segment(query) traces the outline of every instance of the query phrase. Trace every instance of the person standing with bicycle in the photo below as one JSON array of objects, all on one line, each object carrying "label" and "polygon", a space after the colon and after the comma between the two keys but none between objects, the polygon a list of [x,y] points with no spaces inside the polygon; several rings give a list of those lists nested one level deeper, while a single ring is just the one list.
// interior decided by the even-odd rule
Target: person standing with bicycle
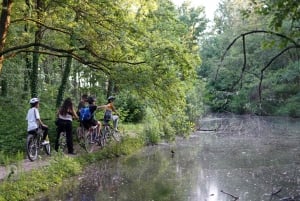
[{"label": "person standing with bicycle", "polygon": [[72,126],[72,122],[73,118],[79,119],[78,118],[78,116],[74,108],[71,98],[66,98],[68,99],[65,99],[62,105],[58,111],[57,116],[58,117],[57,124],[57,135],[55,143],[55,150],[58,151],[59,145],[59,140],[61,132],[66,132],[66,141],[68,150],[68,154],[76,155],[76,153],[74,151],[73,145]]},{"label": "person standing with bicycle", "polygon": [[29,104],[30,102],[31,107],[28,111],[27,114],[26,119],[28,123],[27,131],[31,134],[36,134],[39,127],[39,125],[40,125],[43,132],[42,145],[44,145],[49,144],[49,140],[47,140],[48,136],[48,126],[44,124],[40,118],[39,109],[38,111],[39,105],[39,99],[37,98],[31,98]]}]

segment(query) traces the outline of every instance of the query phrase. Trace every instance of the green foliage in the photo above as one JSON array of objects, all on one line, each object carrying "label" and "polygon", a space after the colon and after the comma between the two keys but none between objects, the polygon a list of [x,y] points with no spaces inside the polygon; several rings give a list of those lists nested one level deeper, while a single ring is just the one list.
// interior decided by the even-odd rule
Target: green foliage
[{"label": "green foliage", "polygon": [[158,144],[156,143],[160,142],[162,133],[161,132],[159,128],[159,126],[158,122],[154,121],[153,121],[148,122],[144,127],[143,134],[145,136],[145,140],[147,144]]},{"label": "green foliage", "polygon": [[13,99],[7,98],[1,98],[1,102],[5,104],[1,104],[0,109],[0,116],[2,117],[0,120],[1,127],[0,128],[1,138],[0,136],[1,151],[4,153],[10,153],[12,156],[17,154],[19,150],[23,150],[25,147],[25,143],[27,127],[27,123],[25,120],[27,111],[22,106],[22,102],[17,103],[12,100]]},{"label": "green foliage", "polygon": [[286,22],[287,22],[291,25],[288,27],[291,27],[290,34],[297,34],[299,37],[299,34],[297,30],[297,23],[299,23],[300,17],[299,10],[300,6],[298,1],[292,0],[279,0],[275,1],[269,0],[251,0],[252,4],[253,2],[251,9],[250,8],[246,10],[247,15],[251,14],[253,11],[261,15],[263,15],[267,16],[271,19],[269,25],[270,27],[275,29],[277,30],[281,29],[285,21]]},{"label": "green foliage", "polygon": [[199,79],[194,85],[187,93],[186,98],[186,108],[185,112],[188,117],[188,120],[191,122],[196,122],[199,118],[204,112],[204,107],[203,105],[204,99],[205,83],[201,80]]},{"label": "green foliage", "polygon": [[[209,105],[212,111],[217,112],[224,111],[242,114],[247,113],[251,113],[269,115],[288,115],[295,116],[298,106],[297,99],[299,91],[299,54],[297,41],[300,36],[291,31],[299,21],[297,14],[293,20],[286,13],[287,9],[293,12],[300,7],[293,1],[284,1],[287,7],[281,9],[277,6],[284,2],[283,1],[250,1],[257,3],[249,5],[246,0],[241,6],[239,1],[223,1],[220,5],[215,19],[216,23],[215,29],[218,34],[213,33],[202,42],[201,56],[203,54],[203,64],[198,70],[198,75],[207,80],[204,102]],[[278,34],[266,34],[256,33],[252,30],[264,30],[268,31],[276,29]],[[252,10],[264,9],[268,12],[258,14]],[[292,47],[287,55],[286,47]],[[241,16],[240,10],[248,11]],[[274,24],[275,17],[279,21]],[[248,17],[241,21],[241,19],[246,16]],[[270,15],[273,21],[270,22]],[[242,39],[245,39],[244,44]]]},{"label": "green foliage", "polygon": [[122,111],[123,121],[126,122],[139,123],[143,121],[145,117],[146,114],[144,106],[142,100],[138,99],[139,97],[133,94],[129,91],[122,91],[122,92],[118,94],[118,97],[116,101],[116,106],[119,108],[117,109]]},{"label": "green foliage", "polygon": [[[24,119],[29,108],[28,101],[34,93],[41,99],[40,112],[43,122],[49,126],[49,135],[52,146],[56,135],[54,121],[57,107],[61,101],[67,97],[71,97],[76,106],[82,93],[86,93],[97,97],[97,104],[105,104],[107,95],[117,95],[116,105],[121,114],[121,119],[125,122],[145,122],[146,116],[146,108],[152,110],[155,126],[147,131],[151,141],[156,142],[162,138],[174,139],[175,135],[190,131],[191,124],[202,112],[201,96],[202,84],[195,83],[196,75],[196,68],[201,62],[199,55],[199,38],[205,29],[206,23],[203,7],[194,9],[186,5],[177,10],[170,1],[132,1],[132,5],[122,0],[117,2],[96,0],[87,2],[59,1],[43,1],[40,9],[36,9],[36,2],[24,2],[13,5],[12,21],[10,25],[5,48],[3,52],[5,60],[0,78],[1,101],[0,112],[1,117],[0,124],[0,140],[3,163],[6,163],[6,154],[14,158],[25,151],[25,145],[27,123]],[[97,112],[97,119],[102,119],[102,112]],[[43,30],[42,35],[36,36],[37,30]],[[39,43],[40,47],[31,45],[35,41]],[[40,51],[33,54],[34,49]],[[78,126],[74,121],[74,127]]]},{"label": "green foliage", "polygon": [[24,159],[24,155],[23,151],[19,151],[16,153],[3,152],[5,151],[3,150],[1,150],[0,153],[0,165],[2,165],[7,166],[7,165],[15,163]]},{"label": "green foliage", "polygon": [[[1,117],[0,124],[0,133],[1,133],[0,137],[1,151],[0,164],[5,164],[9,161],[6,160],[19,160],[24,158],[26,138],[27,136],[27,124],[26,117],[29,106],[28,100],[22,101],[21,100],[17,101],[13,99],[3,97],[0,98],[1,102],[6,103],[0,106],[0,113]],[[48,119],[43,121],[43,122],[49,126],[49,134],[50,140],[55,139],[56,133],[54,125],[55,111],[52,106],[50,107],[42,101],[47,101],[47,99],[41,98],[42,102],[40,103],[40,107],[39,111],[42,119]]]}]

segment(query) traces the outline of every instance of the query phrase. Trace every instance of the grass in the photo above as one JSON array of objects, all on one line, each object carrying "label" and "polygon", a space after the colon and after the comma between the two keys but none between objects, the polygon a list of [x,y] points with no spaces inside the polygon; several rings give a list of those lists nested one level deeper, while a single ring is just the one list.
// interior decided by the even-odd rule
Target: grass
[{"label": "grass", "polygon": [[27,172],[21,173],[17,175],[13,175],[0,183],[0,201],[8,201],[12,200],[17,201],[21,201],[30,199],[36,196],[41,193],[45,192],[58,185],[62,184],[63,179],[69,178],[77,175],[82,172],[85,166],[97,161],[105,159],[110,158],[118,157],[122,155],[128,155],[140,149],[145,145],[142,139],[137,137],[134,138],[130,137],[126,137],[119,143],[112,143],[108,145],[103,149],[97,152],[86,154],[79,155],[78,157],[72,157],[66,156],[62,153],[58,153],[53,155],[50,161],[50,165],[46,166]]}]

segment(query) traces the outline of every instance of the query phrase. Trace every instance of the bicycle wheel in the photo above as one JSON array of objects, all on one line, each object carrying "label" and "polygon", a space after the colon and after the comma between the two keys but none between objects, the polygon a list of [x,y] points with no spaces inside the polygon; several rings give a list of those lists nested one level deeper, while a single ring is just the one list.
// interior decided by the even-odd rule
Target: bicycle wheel
[{"label": "bicycle wheel", "polygon": [[51,153],[51,148],[50,143],[43,145],[44,150],[47,155],[50,155]]},{"label": "bicycle wheel", "polygon": [[112,137],[115,141],[120,142],[121,138],[120,133],[118,131],[113,130],[112,129],[111,134]]},{"label": "bicycle wheel", "polygon": [[67,151],[66,150],[67,145],[66,140],[66,133],[65,132],[61,132],[60,134],[59,143],[59,149],[63,152]]},{"label": "bicycle wheel", "polygon": [[106,134],[103,130],[103,128],[100,132],[100,135],[98,136],[99,140],[99,145],[103,148],[105,145],[107,141],[106,136]]},{"label": "bicycle wheel", "polygon": [[104,129],[106,138],[109,139],[111,136],[111,130],[112,130],[110,126],[111,125],[105,125]]},{"label": "bicycle wheel", "polygon": [[89,153],[91,153],[94,149],[95,144],[96,144],[93,140],[93,132],[91,132],[89,131],[85,133],[84,140],[84,144],[85,150]]},{"label": "bicycle wheel", "polygon": [[78,127],[77,130],[77,139],[80,146],[84,149],[85,149],[85,141],[84,137],[85,129],[81,127]]},{"label": "bicycle wheel", "polygon": [[30,161],[35,161],[37,159],[38,153],[38,144],[36,136],[32,134],[28,134],[27,136],[26,143],[26,149],[27,155]]}]

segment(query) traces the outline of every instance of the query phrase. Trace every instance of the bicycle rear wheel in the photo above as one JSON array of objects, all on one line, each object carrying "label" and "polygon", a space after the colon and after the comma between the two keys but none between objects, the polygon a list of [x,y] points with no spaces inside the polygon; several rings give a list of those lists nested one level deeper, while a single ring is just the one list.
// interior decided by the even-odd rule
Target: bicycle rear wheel
[{"label": "bicycle rear wheel", "polygon": [[29,160],[31,161],[35,161],[37,159],[38,153],[38,141],[35,135],[31,134],[29,134],[27,135],[26,144],[26,152]]},{"label": "bicycle rear wheel", "polygon": [[50,143],[43,145],[43,148],[46,154],[49,155],[51,154],[51,148]]}]

